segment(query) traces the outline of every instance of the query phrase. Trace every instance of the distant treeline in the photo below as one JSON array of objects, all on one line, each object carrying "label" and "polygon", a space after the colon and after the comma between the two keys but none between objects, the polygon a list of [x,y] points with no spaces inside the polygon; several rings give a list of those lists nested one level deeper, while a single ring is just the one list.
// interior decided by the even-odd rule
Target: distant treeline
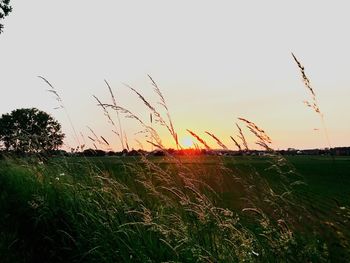
[{"label": "distant treeline", "polygon": [[[232,156],[252,155],[255,156],[265,156],[274,153],[278,153],[284,155],[322,155],[345,156],[350,156],[350,147],[337,147],[329,149],[310,149],[300,150],[292,148],[285,150],[270,151],[258,150],[239,151],[227,150],[216,150],[194,149],[183,149],[175,150],[177,149],[157,150],[152,151],[138,150],[129,150],[125,149],[121,151],[106,151],[98,149],[86,149],[82,151],[73,151],[69,152],[64,150],[54,150],[45,152],[44,156],[79,156],[92,157],[115,156],[138,156],[142,155],[153,156],[164,156],[168,154],[173,155],[187,155],[185,156],[194,155],[201,155]],[[0,153],[0,158],[4,158],[4,156],[8,156],[25,157],[35,155],[39,155],[34,153],[25,153],[13,151],[8,151],[2,150]]]}]

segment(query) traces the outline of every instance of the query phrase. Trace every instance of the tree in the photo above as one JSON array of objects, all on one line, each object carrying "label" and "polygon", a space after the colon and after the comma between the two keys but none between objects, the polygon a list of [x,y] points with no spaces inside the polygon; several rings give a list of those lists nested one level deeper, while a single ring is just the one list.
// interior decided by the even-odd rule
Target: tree
[{"label": "tree", "polygon": [[35,153],[56,150],[63,144],[64,135],[61,130],[61,126],[53,117],[46,113],[35,108],[29,108],[27,109],[17,109],[8,114],[3,114],[0,119],[0,141],[5,149],[23,153]]},{"label": "tree", "polygon": [[[0,21],[2,18],[3,20],[5,16],[6,16],[12,11],[12,7],[10,5],[10,0],[0,0]],[[4,26],[0,23],[0,34],[2,33],[3,29]]]}]

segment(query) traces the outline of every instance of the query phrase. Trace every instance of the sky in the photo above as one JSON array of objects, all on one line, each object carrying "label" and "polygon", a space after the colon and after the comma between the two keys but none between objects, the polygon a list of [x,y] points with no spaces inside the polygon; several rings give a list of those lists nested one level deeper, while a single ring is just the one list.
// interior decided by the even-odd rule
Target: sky
[{"label": "sky", "polygon": [[[187,128],[206,139],[213,148],[218,148],[204,131],[212,132],[234,150],[234,145],[229,136],[237,136],[236,122],[238,117],[243,117],[256,123],[269,134],[275,149],[328,147],[319,116],[303,104],[309,95],[302,82],[300,73],[291,55],[292,51],[302,63],[317,95],[319,106],[324,115],[327,132],[332,146],[350,146],[350,100],[350,58],[348,28],[350,21],[348,1],[297,0],[293,1],[215,1],[179,0],[175,1],[159,0],[135,1],[99,0],[52,1],[42,0],[26,1],[12,0],[13,12],[1,22],[6,26],[0,37],[0,114],[19,108],[36,107],[49,113],[61,123],[66,136],[65,147],[74,147],[81,143],[91,147],[92,134],[88,126],[99,136],[106,138],[114,150],[121,150],[121,145],[106,117],[92,96],[96,96],[103,102],[112,103],[105,80],[112,86],[118,104],[130,110],[149,124],[149,110],[124,84],[132,86],[160,109],[147,73],[157,82],[165,98],[180,141],[189,144]],[[138,140],[146,150],[150,148],[143,133],[137,133],[142,129],[134,120],[121,118],[121,122],[131,148],[139,148]],[[47,84],[36,76],[41,75],[50,81],[62,98],[65,109],[55,109],[58,105]],[[163,127],[154,124],[166,146],[173,147],[169,134]],[[255,149],[254,138],[245,130],[250,146]],[[111,112],[113,119],[116,114]]]}]

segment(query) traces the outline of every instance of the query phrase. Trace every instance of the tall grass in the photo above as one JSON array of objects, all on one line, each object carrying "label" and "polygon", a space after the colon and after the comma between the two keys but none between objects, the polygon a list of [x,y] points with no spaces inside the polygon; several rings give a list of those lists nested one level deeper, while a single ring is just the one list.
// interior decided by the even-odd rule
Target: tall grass
[{"label": "tall grass", "polygon": [[304,101],[305,105],[313,110],[313,111],[319,115],[323,129],[324,134],[327,142],[327,146],[332,149],[332,147],[327,127],[324,116],[325,115],[321,112],[316,93],[314,89],[311,84],[311,82],[307,75],[306,76],[305,68],[293,53],[292,52],[292,56],[298,67],[300,71],[302,79],[303,82],[305,87],[309,93],[310,97],[311,100],[306,100]]},{"label": "tall grass", "polygon": [[[174,155],[165,148],[156,127],[124,107],[117,104],[112,89],[107,83],[112,103],[105,103],[94,97],[120,138],[121,145],[127,147],[127,141],[121,125],[121,116],[137,121],[147,135],[148,143],[165,153],[161,159],[144,154],[135,159],[116,158],[110,167],[106,167],[107,159],[96,161],[89,159],[70,157],[51,159],[47,164],[23,159],[8,159],[0,161],[0,204],[1,210],[0,225],[2,232],[0,239],[0,251],[3,262],[288,262],[327,262],[330,257],[327,242],[320,240],[318,233],[304,234],[303,222],[312,223],[311,214],[295,193],[304,182],[293,165],[271,147],[271,139],[266,132],[253,122],[244,118],[237,119],[256,137],[256,144],[264,148],[270,155],[264,157],[264,166],[259,168],[253,165],[255,158],[248,155],[250,149],[242,127],[236,123],[241,144],[232,136],[234,143],[245,156],[241,157],[246,162],[244,167],[235,164],[235,158],[228,160],[219,156],[186,158]],[[168,130],[176,146],[181,149],[168,107],[157,83],[149,76],[152,85],[166,116],[133,87],[127,86],[140,100],[153,117],[155,123]],[[334,235],[345,249],[344,257],[349,257],[347,239],[341,230]],[[187,130],[206,150],[211,150],[209,144],[197,133]],[[208,135],[223,149],[229,149],[220,138],[208,131]],[[90,140],[109,145],[107,139],[93,133]],[[116,112],[117,121],[114,121],[111,110]],[[342,218],[350,218],[348,214]],[[346,214],[348,210],[342,209]]]},{"label": "tall grass", "polygon": [[[270,198],[269,202],[275,202],[272,206],[266,205],[268,193],[255,193],[266,187],[255,181],[254,190],[246,189],[246,178],[232,175],[233,170],[221,168],[221,164],[214,162],[214,167],[208,168],[201,163],[190,165],[180,164],[174,159],[171,164],[163,166],[142,156],[140,160],[124,163],[125,172],[101,169],[92,163],[88,165],[84,162],[80,164],[73,160],[68,160],[69,164],[64,164],[61,159],[44,166],[7,161],[1,169],[1,188],[2,192],[1,205],[5,216],[2,220],[3,237],[10,249],[4,255],[15,255],[27,262],[47,261],[52,262],[192,262],[234,262],[271,260],[276,256],[281,259],[304,259],[312,257],[320,258],[319,251],[313,255],[307,254],[297,242],[289,219],[286,215],[282,217],[281,211],[273,212],[279,202]],[[246,200],[235,205],[228,205],[225,196],[230,191],[239,191],[238,197]]]}]

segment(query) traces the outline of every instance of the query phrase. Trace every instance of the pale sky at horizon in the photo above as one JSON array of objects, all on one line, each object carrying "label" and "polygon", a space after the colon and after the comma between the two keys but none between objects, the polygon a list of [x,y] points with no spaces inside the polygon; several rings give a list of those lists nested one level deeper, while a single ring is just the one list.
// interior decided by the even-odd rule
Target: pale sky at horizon
[{"label": "pale sky at horizon", "polygon": [[[304,66],[318,97],[320,107],[324,114],[332,146],[350,146],[350,120],[347,114],[350,110],[350,50],[350,39],[348,34],[350,2],[346,1],[270,1],[167,1],[163,0],[133,1],[81,1],[52,1],[42,0],[26,1],[12,0],[13,12],[2,21],[5,27],[0,37],[0,95],[0,114],[6,113],[17,108],[35,107],[48,112],[61,122],[69,145],[75,145],[72,129],[63,110],[53,110],[58,105],[51,94],[45,91],[49,88],[37,75],[44,76],[53,84],[61,96],[76,130],[87,138],[90,133],[86,125],[110,141],[116,150],[120,150],[120,145],[101,109],[97,107],[92,95],[96,95],[104,102],[111,102],[104,79],[109,81],[120,104],[141,116],[147,122],[148,112],[144,104],[121,83],[130,84],[154,104],[157,100],[146,74],[151,75],[159,85],[166,99],[173,120],[180,137],[187,136],[186,129],[193,130],[207,140],[214,149],[218,146],[204,134],[209,130],[222,139],[230,148],[235,149],[228,136],[238,134],[234,125],[238,117],[244,117],[260,125],[272,138],[275,148],[304,148],[327,147],[319,117],[301,102],[308,98],[297,67],[291,56],[291,52],[295,53]],[[146,141],[141,134],[136,134],[140,129],[134,121],[122,119],[131,146],[138,147],[134,140]],[[159,130],[166,143],[169,139],[163,128]]]}]

